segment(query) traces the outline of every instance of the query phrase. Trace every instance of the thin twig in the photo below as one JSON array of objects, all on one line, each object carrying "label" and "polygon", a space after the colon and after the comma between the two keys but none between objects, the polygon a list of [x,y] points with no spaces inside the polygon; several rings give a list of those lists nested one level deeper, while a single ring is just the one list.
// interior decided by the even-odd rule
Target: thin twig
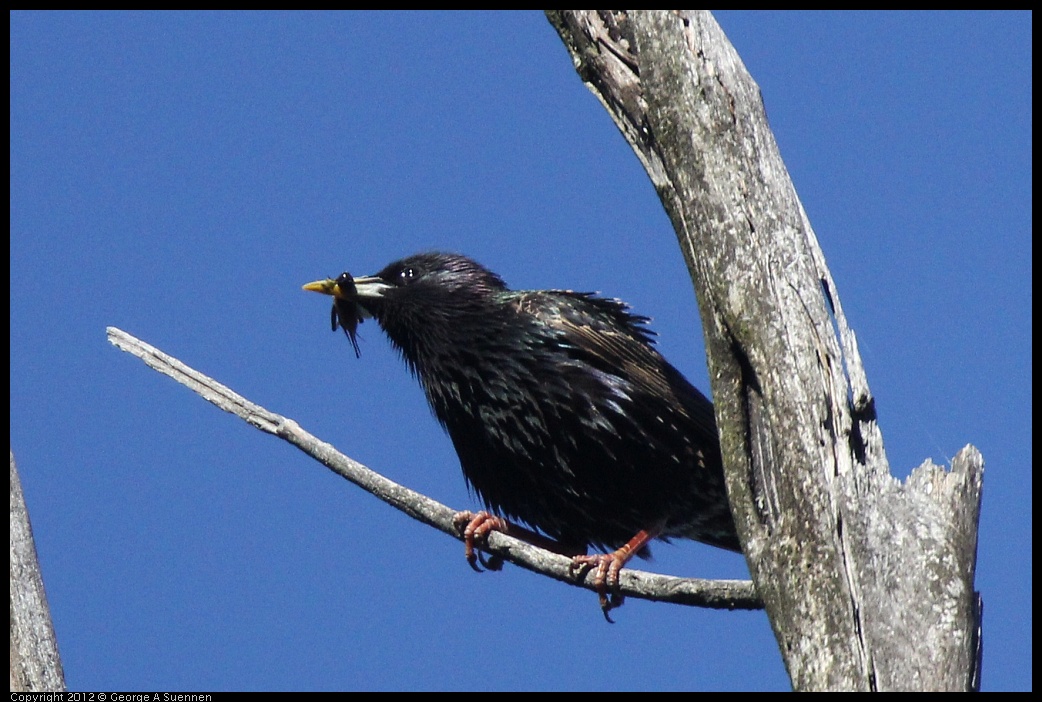
[{"label": "thin twig", "polygon": [[[148,344],[117,328],[107,327],[108,340],[118,348],[142,359],[148,366],[188,387],[219,408],[236,415],[260,430],[283,439],[317,460],[336,473],[410,516],[457,539],[462,538],[452,521],[457,511],[388,479],[339,452],[331,445],[303,430],[296,422],[255,404],[223,385]],[[650,573],[626,568],[621,573],[619,591],[621,595],[656,601],[720,609],[761,609],[764,605],[755,593],[751,581],[689,579]],[[493,531],[484,550],[519,566],[569,584],[594,590],[593,572],[576,576],[571,568],[572,559]]]}]

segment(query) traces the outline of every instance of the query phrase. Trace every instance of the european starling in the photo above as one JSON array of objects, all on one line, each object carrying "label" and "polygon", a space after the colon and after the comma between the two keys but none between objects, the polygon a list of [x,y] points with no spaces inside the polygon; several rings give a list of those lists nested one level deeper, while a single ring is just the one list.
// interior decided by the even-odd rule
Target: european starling
[{"label": "european starling", "polygon": [[[374,276],[354,278],[348,273],[303,287],[333,296],[333,330],[339,324],[355,346],[356,325],[366,317],[375,318],[421,384],[434,414],[452,439],[466,480],[491,513],[463,513],[470,564],[476,567],[472,546],[492,529],[517,532],[504,518],[525,524],[558,543],[558,551],[572,555],[577,569],[594,567],[604,613],[622,601],[606,592],[617,586],[619,569],[634,553],[647,557],[650,539],[688,538],[733,551],[741,551],[725,491],[719,442],[712,403],[655,350],[647,318],[631,313],[623,302],[567,290],[509,290],[500,277],[464,255],[427,252],[392,263]],[[589,547],[612,553],[585,556]]]}]

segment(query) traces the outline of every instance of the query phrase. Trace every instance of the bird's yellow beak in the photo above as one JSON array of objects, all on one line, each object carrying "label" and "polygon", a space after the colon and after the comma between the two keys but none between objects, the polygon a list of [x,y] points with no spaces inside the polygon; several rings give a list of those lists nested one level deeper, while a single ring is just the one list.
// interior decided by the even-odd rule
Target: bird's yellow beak
[{"label": "bird's yellow beak", "polygon": [[327,279],[311,282],[303,286],[304,290],[320,293],[340,298],[344,297],[339,286],[335,280],[331,279]]}]

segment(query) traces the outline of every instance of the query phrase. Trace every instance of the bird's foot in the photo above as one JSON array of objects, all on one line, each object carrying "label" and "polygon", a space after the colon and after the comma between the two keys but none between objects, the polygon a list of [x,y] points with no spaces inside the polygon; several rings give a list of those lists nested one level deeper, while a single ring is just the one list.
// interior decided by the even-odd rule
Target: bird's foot
[{"label": "bird's foot", "polygon": [[609,614],[611,610],[621,606],[624,602],[624,596],[618,592],[620,572],[629,560],[661,533],[663,526],[661,522],[651,528],[637,533],[631,540],[615,551],[605,554],[581,555],[573,557],[571,567],[573,574],[580,577],[590,570],[595,568],[593,584],[598,596],[603,615],[609,623],[614,623]]},{"label": "bird's foot", "polygon": [[502,569],[503,561],[502,557],[495,555],[485,555],[478,548],[486,543],[489,533],[493,531],[498,531],[502,533],[510,533],[510,522],[484,511],[473,513],[469,511],[457,512],[454,518],[454,524],[463,537],[465,545],[465,556],[468,563],[477,573],[486,570],[498,571]]},{"label": "bird's foot", "polygon": [[611,610],[621,606],[624,602],[625,597],[617,592],[619,581],[619,573],[631,554],[627,555],[621,553],[624,548],[608,554],[577,555],[573,557],[571,567],[572,572],[576,577],[580,577],[590,570],[595,568],[593,584],[599,598],[600,607],[605,618],[609,623],[614,623],[609,614]]}]

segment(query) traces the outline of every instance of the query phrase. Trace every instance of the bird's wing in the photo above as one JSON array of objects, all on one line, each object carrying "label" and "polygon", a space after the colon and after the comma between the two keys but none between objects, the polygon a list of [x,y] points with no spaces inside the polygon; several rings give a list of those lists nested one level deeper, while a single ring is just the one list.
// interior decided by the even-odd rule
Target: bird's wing
[{"label": "bird's wing", "polygon": [[[691,384],[654,348],[651,338],[652,332],[643,326],[647,318],[630,313],[624,303],[587,294],[568,291],[553,291],[554,296],[562,298],[562,304],[554,304],[553,297],[530,298],[530,305],[539,305],[540,309],[530,309],[543,322],[556,329],[575,355],[603,371],[620,377],[630,385],[635,395],[645,394],[677,400],[672,406],[683,407],[691,419],[707,431],[716,432],[715,421],[711,402]],[[563,298],[569,298],[570,304],[565,304]]]}]

